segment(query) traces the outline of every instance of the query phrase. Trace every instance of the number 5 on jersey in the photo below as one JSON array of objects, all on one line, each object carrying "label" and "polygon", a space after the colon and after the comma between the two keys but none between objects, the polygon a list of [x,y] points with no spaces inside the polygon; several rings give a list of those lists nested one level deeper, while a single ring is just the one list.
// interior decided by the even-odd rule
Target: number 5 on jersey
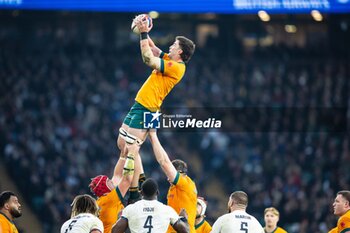
[{"label": "number 5 on jersey", "polygon": [[248,228],[247,230],[248,226],[248,223],[246,222],[241,222],[241,226],[240,230],[246,233],[248,233]]}]

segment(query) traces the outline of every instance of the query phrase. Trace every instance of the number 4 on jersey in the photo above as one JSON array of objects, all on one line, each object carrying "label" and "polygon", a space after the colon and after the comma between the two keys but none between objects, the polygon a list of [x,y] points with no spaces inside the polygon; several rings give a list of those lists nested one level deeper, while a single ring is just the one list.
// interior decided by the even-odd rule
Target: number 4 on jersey
[{"label": "number 4 on jersey", "polygon": [[148,232],[146,233],[151,233],[152,231],[153,226],[152,225],[152,216],[148,216],[145,222],[143,227],[146,229],[148,229]]}]

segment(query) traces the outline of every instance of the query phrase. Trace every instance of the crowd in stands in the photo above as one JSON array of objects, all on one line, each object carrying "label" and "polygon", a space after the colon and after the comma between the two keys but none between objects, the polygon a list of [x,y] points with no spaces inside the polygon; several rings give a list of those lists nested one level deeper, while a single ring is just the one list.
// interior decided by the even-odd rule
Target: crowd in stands
[{"label": "crowd in stands", "polygon": [[[69,217],[73,196],[89,192],[88,186],[91,177],[101,174],[111,175],[119,154],[116,144],[117,133],[125,115],[133,103],[136,92],[151,71],[142,63],[137,40],[120,48],[112,46],[99,46],[87,43],[83,34],[70,34],[61,29],[47,26],[33,27],[24,33],[18,28],[9,26],[0,29],[0,155],[8,170],[29,203],[43,222],[44,232],[57,232],[58,227]],[[266,207],[275,206],[281,213],[280,225],[291,233],[326,232],[334,226],[335,222],[331,206],[337,190],[349,189],[350,175],[347,168],[350,163],[350,145],[347,125],[341,130],[335,131],[320,130],[317,124],[309,131],[288,132],[284,131],[264,132],[253,131],[245,132],[243,128],[234,132],[215,130],[188,133],[159,131],[160,138],[172,159],[180,158],[189,163],[190,176],[194,179],[200,194],[208,200],[207,218],[212,223],[225,212],[228,195],[234,190],[244,190],[250,197],[249,212],[263,222],[263,212]],[[181,106],[191,111],[191,107],[268,107],[272,106],[294,108],[348,108],[350,103],[349,94],[350,65],[346,60],[304,53],[294,53],[282,46],[265,50],[246,58],[233,55],[229,58],[220,58],[220,51],[216,51],[215,47],[210,46],[198,49],[189,64],[184,79],[169,96],[163,106]],[[165,201],[168,183],[153,155],[148,142],[140,149],[146,175],[157,180],[160,185],[160,200]],[[305,122],[304,115],[297,115],[293,124]],[[212,190],[219,187],[223,190]]]}]

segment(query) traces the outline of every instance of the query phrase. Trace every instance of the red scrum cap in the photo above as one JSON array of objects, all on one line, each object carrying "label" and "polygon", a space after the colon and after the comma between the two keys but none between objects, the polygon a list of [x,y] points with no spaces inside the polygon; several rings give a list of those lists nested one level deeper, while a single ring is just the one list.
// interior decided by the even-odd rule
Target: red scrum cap
[{"label": "red scrum cap", "polygon": [[107,184],[108,178],[106,175],[100,175],[91,179],[91,183],[89,185],[91,192],[95,194],[98,197],[102,196],[110,192],[111,191]]}]

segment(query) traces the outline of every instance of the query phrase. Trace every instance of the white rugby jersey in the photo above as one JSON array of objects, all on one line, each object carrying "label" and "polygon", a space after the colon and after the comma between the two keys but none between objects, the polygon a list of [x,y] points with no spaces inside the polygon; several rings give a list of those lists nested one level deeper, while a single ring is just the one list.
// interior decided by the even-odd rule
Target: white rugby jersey
[{"label": "white rugby jersey", "polygon": [[230,213],[224,215],[218,218],[214,225],[213,225],[211,233],[264,233],[263,227],[261,225],[257,220],[256,218],[242,210],[237,210]]},{"label": "white rugby jersey", "polygon": [[82,213],[68,220],[62,225],[60,233],[89,233],[93,230],[98,230],[102,233],[104,232],[104,229],[102,221],[94,215],[89,213]]},{"label": "white rugby jersey", "polygon": [[140,200],[133,204],[129,205],[123,209],[121,217],[127,219],[129,227],[131,233],[147,233],[151,232],[160,233],[164,233],[167,231],[169,224],[173,225],[175,223],[179,220],[179,216],[172,207],[166,205],[156,200]]}]

